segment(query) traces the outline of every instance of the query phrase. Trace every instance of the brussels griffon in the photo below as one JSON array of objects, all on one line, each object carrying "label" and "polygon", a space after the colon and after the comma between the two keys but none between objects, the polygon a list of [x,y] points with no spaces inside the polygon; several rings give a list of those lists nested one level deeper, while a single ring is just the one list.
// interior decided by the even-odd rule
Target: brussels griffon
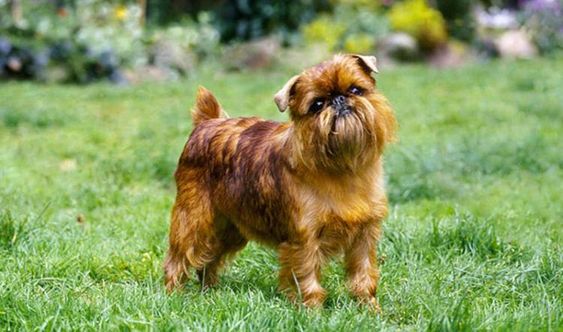
[{"label": "brussels griffon", "polygon": [[207,89],[199,88],[195,107],[192,112],[194,129],[182,152],[176,172],[177,196],[172,212],[168,254],[164,263],[166,288],[170,291],[184,283],[190,268],[194,268],[202,284],[209,287],[218,281],[218,273],[225,260],[244,247],[249,239],[277,247],[281,266],[279,273],[280,290],[285,291],[293,300],[299,295],[305,306],[318,306],[323,303],[325,292],[320,283],[322,265],[331,257],[343,252],[349,289],[355,297],[378,308],[376,290],[379,276],[376,249],[387,207],[381,156],[385,145],[394,135],[395,119],[388,101],[377,89],[372,73],[377,72],[375,56],[337,55],[331,59],[313,67],[290,79],[273,98],[280,111],[290,110],[290,121],[286,123],[267,121],[254,117],[228,118],[215,98]]}]

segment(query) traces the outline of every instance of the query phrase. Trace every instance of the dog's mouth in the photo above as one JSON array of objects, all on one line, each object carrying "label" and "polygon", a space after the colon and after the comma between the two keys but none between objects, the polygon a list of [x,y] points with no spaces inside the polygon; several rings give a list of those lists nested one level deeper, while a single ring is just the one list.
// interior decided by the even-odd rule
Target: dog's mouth
[{"label": "dog's mouth", "polygon": [[338,117],[336,116],[334,116],[332,121],[330,135],[334,135],[337,134],[336,131],[336,122],[338,121]]},{"label": "dog's mouth", "polygon": [[[346,122],[351,120],[350,118],[355,116],[352,109],[351,108],[347,108],[342,110],[336,111],[332,118],[331,128],[330,135],[337,135],[346,129],[347,125]],[[356,119],[352,120],[353,121]]]},{"label": "dog's mouth", "polygon": [[344,155],[351,156],[355,155],[361,151],[364,147],[366,138],[364,126],[359,116],[355,112],[350,110],[344,114],[335,114],[332,119],[331,128],[328,138],[328,150],[331,156],[335,157]]}]

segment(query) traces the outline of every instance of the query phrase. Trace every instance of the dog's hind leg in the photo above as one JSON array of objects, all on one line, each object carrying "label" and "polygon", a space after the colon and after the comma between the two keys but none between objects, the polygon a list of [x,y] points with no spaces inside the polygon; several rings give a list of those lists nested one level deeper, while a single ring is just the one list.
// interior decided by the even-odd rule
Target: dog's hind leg
[{"label": "dog's hind leg", "polygon": [[167,290],[171,291],[175,288],[181,286],[187,277],[188,269],[192,267],[198,270],[215,260],[220,246],[215,234],[213,212],[207,191],[200,181],[184,181],[179,188],[172,214],[169,239],[169,250],[164,264],[165,276],[165,283]]},{"label": "dog's hind leg", "polygon": [[244,248],[248,241],[238,230],[232,223],[222,218],[215,218],[215,226],[216,234],[215,238],[218,242],[215,258],[202,268],[197,270],[197,274],[202,287],[210,287],[217,284],[220,269],[224,266],[225,262],[237,252]]},{"label": "dog's hind leg", "polygon": [[[188,221],[188,212],[181,206],[177,202],[174,206],[172,213],[171,224],[171,229],[169,237],[169,249],[164,263],[165,277],[165,285],[169,293],[177,287],[182,287],[187,277],[188,273],[189,264],[185,254],[188,243],[188,236],[185,232],[185,225]],[[184,230],[182,234],[178,234],[178,230]]]}]

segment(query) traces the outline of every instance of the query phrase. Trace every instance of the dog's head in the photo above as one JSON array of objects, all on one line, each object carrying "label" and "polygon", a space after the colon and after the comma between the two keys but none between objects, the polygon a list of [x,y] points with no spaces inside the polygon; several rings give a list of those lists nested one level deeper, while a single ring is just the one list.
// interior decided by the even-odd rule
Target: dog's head
[{"label": "dog's head", "polygon": [[377,72],[376,58],[372,56],[350,55],[336,55],[331,59],[304,71],[299,75],[292,77],[275,96],[275,101],[280,111],[290,110],[290,116],[294,126],[294,138],[298,146],[296,152],[301,163],[309,168],[322,169],[329,171],[356,171],[367,162],[380,155],[385,144],[394,138],[395,119],[391,108],[385,97],[378,92],[372,73]]}]

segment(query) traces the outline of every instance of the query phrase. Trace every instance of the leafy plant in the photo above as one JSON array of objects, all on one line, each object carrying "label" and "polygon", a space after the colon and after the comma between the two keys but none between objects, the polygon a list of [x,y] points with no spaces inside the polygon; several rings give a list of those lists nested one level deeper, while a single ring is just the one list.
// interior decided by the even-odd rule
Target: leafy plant
[{"label": "leafy plant", "polygon": [[433,49],[446,42],[448,36],[446,28],[446,23],[440,12],[430,7],[425,0],[407,0],[392,7],[389,13],[389,18],[391,25],[394,30],[406,32],[416,38],[421,48],[428,51]]},{"label": "leafy plant", "polygon": [[473,0],[459,0],[455,1],[447,0],[435,0],[436,6],[443,16],[446,21],[448,33],[454,37],[466,41],[470,41],[473,39],[475,32],[475,24],[472,12]]},{"label": "leafy plant", "polygon": [[320,42],[326,45],[330,50],[342,50],[353,53],[366,53],[371,51],[375,48],[377,40],[388,34],[389,26],[387,19],[378,13],[379,6],[377,2],[358,0],[338,0],[331,14],[325,14],[320,16],[302,28],[303,34],[306,41],[311,42]]},{"label": "leafy plant", "polygon": [[[136,1],[128,1],[110,2],[98,0],[86,0],[73,3],[73,7],[61,6],[57,12],[51,3],[38,2],[31,5],[26,3],[24,19],[20,25],[15,25],[4,11],[0,10],[0,41],[0,78],[34,79],[61,82],[73,82],[86,83],[106,78],[117,83],[126,82],[122,73],[123,68],[141,67],[149,63],[152,47],[157,41],[164,41],[178,47],[178,58],[187,58],[196,55],[206,55],[214,51],[218,46],[218,32],[211,24],[210,16],[202,12],[196,21],[187,19],[164,29],[159,28],[147,31],[143,27],[141,7]],[[168,66],[165,70],[177,71],[181,74],[186,72]],[[8,5],[0,1],[0,9],[5,9]]]},{"label": "leafy plant", "polygon": [[320,42],[325,44],[330,49],[336,49],[338,46],[346,30],[346,26],[339,22],[334,22],[331,16],[327,14],[321,15],[309,24],[303,27],[303,33],[306,40],[314,42]]},{"label": "leafy plant", "polygon": [[210,13],[203,12],[198,15],[197,21],[184,18],[182,21],[175,24],[172,24],[166,27],[153,30],[146,39],[147,44],[153,44],[160,40],[167,40],[173,42],[186,52],[194,51],[198,54],[207,55],[216,51],[219,46],[220,37],[218,31],[212,26]]},{"label": "leafy plant", "polygon": [[257,38],[265,35],[274,33],[281,34],[284,40],[289,41],[292,33],[297,31],[302,24],[309,21],[319,12],[329,9],[329,0],[304,0],[296,1],[274,0],[228,0],[215,11],[215,23],[219,30],[223,41],[240,40],[248,40]]}]

